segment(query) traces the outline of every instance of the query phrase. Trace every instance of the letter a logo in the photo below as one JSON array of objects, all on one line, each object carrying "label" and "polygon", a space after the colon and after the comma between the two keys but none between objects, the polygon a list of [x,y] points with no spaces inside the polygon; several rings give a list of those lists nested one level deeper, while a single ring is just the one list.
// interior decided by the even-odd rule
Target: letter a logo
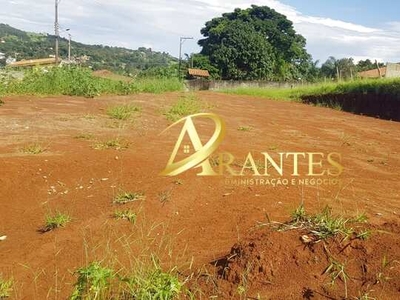
[{"label": "letter a logo", "polygon": [[[214,176],[218,175],[212,168],[209,159],[212,153],[217,150],[218,147],[221,143],[225,135],[225,124],[221,118],[215,114],[209,113],[200,113],[186,117],[176,122],[167,128],[164,132],[178,124],[184,123],[180,134],[174,148],[166,167],[161,173],[161,175],[168,176],[176,176],[192,168],[202,168],[202,171],[197,175],[202,176]],[[203,145],[195,127],[193,120],[195,118],[207,118],[213,120],[216,126],[214,133],[208,142],[204,145]],[[190,156],[180,161],[176,162],[175,161],[178,151],[181,147],[185,135],[188,136],[196,152]]]}]

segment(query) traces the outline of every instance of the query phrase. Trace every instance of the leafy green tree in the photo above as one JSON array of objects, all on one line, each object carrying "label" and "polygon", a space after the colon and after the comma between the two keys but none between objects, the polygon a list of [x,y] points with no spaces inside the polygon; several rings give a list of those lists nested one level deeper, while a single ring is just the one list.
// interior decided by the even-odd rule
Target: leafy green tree
[{"label": "leafy green tree", "polygon": [[350,79],[356,75],[356,67],[354,63],[354,58],[345,58],[337,59],[331,56],[327,60],[321,67],[321,76],[326,78],[337,79]]},{"label": "leafy green tree", "polygon": [[331,56],[322,64],[320,71],[321,76],[327,78],[333,79],[337,77],[337,60],[335,57]]},{"label": "leafy green tree", "polygon": [[283,80],[298,79],[299,75],[312,63],[310,55],[305,50],[306,39],[295,32],[292,22],[283,15],[268,7],[252,5],[252,7],[244,10],[238,9],[231,13],[226,13],[219,17],[207,22],[201,32],[205,38],[200,40],[199,44],[202,48],[201,54],[208,56],[212,65],[220,70],[220,74],[223,79],[278,79]]},{"label": "leafy green tree", "polygon": [[339,72],[340,79],[349,79],[354,77],[355,75],[356,68],[354,63],[354,59],[352,58],[343,58],[339,60],[338,59],[337,64]]}]

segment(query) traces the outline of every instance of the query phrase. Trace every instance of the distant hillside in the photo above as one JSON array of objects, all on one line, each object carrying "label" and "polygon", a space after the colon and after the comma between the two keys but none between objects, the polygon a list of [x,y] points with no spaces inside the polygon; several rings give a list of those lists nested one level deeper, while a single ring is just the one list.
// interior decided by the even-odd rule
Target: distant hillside
[{"label": "distant hillside", "polygon": [[[87,45],[72,41],[71,44],[72,51],[72,56],[79,57],[85,55],[91,57],[87,64],[95,70],[106,69],[121,73],[133,73],[137,70],[144,70],[151,67],[168,66],[178,60],[167,53],[154,52],[150,49],[142,47],[137,50],[99,45]],[[18,59],[16,60],[38,58],[45,58],[54,55],[55,36],[43,33],[33,33],[22,31],[5,24],[0,24],[0,52],[3,53],[5,58],[10,57]],[[60,37],[60,56],[67,59],[68,53],[68,40]],[[5,60],[0,57],[0,64],[5,65]]]}]

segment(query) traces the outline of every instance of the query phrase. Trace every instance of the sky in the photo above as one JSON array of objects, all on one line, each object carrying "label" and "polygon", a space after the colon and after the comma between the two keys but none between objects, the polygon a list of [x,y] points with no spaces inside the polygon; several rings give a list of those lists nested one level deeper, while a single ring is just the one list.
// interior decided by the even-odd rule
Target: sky
[{"label": "sky", "polygon": [[[248,8],[252,4],[268,6],[285,15],[293,22],[295,30],[306,38],[308,51],[314,59],[323,62],[331,55],[337,58],[352,57],[357,61],[368,58],[384,62],[400,62],[400,1],[385,0],[277,0],[147,0],[61,0],[59,4],[59,18],[61,29],[61,36],[67,37],[65,30],[69,28],[73,39],[82,43],[118,46],[136,49],[143,46],[158,51],[167,52],[177,58],[179,51],[179,37],[184,36],[195,38],[184,42],[182,53],[196,53],[200,51],[197,41],[202,38],[200,31],[207,21],[226,12],[230,12],[237,8]],[[0,0],[0,23],[5,23],[22,30],[34,32],[54,33],[54,12],[55,0]]]}]

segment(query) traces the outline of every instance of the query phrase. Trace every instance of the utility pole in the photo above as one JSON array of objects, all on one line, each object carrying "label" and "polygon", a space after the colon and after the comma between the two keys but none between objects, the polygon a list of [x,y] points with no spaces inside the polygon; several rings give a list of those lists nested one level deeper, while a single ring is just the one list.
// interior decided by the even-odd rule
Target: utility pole
[{"label": "utility pole", "polygon": [[181,57],[182,51],[182,47],[183,43],[187,40],[193,39],[193,37],[180,37],[180,42],[179,55],[179,59],[178,76],[179,80],[181,80],[181,62],[182,58]]},{"label": "utility pole", "polygon": [[70,64],[71,62],[71,37],[72,37],[70,33],[69,34],[70,29],[66,29],[66,30],[68,33],[69,38],[68,49],[68,60]]},{"label": "utility pole", "polygon": [[58,12],[58,5],[61,0],[55,0],[55,36],[56,40],[55,45],[55,60],[57,66],[59,59],[59,29]]},{"label": "utility pole", "polygon": [[68,54],[68,58],[70,64],[71,61],[71,34],[67,34],[69,35],[69,43]]}]

